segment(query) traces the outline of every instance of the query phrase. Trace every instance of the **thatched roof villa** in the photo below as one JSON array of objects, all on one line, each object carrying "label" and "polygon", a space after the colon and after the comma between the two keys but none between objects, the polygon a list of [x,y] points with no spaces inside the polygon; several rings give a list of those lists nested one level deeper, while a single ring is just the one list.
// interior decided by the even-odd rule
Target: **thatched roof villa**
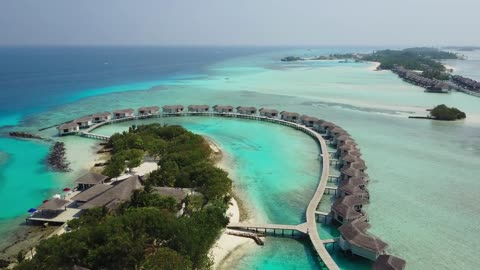
[{"label": "thatched roof villa", "polygon": [[281,119],[285,121],[297,123],[299,120],[300,116],[301,115],[295,112],[282,111],[280,114],[281,115]]},{"label": "thatched roof villa", "polygon": [[96,113],[92,115],[93,121],[94,123],[98,123],[107,121],[111,119],[111,113],[106,111],[104,112],[102,112]]},{"label": "thatched roof villa", "polygon": [[133,117],[134,115],[134,109],[130,108],[126,109],[124,109],[113,111],[113,118],[116,119],[120,119],[129,117]]},{"label": "thatched roof villa", "polygon": [[257,109],[254,107],[238,106],[236,109],[237,113],[248,115],[255,115],[257,113]]},{"label": "thatched roof villa", "polygon": [[160,112],[160,108],[157,106],[149,106],[145,107],[142,107],[138,108],[138,114],[142,116],[149,115],[158,114]]},{"label": "thatched roof villa", "polygon": [[79,126],[76,122],[72,121],[61,125],[60,124],[57,128],[59,136],[72,134],[80,131],[80,127]]},{"label": "thatched roof villa", "polygon": [[406,261],[398,257],[391,255],[381,254],[383,255],[378,256],[377,260],[375,262],[372,267],[373,270],[404,270],[406,265]]},{"label": "thatched roof villa", "polygon": [[212,107],[215,112],[222,113],[232,113],[234,108],[233,106],[229,105],[216,105]]},{"label": "thatched roof villa", "polygon": [[108,177],[98,173],[92,172],[88,172],[76,180],[75,179],[75,183],[80,191],[82,191],[88,189],[93,186],[99,184],[103,184],[108,178]]},{"label": "thatched roof villa", "polygon": [[210,107],[208,106],[210,105],[189,105],[188,107],[188,111],[191,112],[208,112]]},{"label": "thatched roof villa", "polygon": [[362,211],[363,206],[369,202],[364,198],[356,196],[348,195],[343,197],[338,198],[334,203],[331,208],[333,215],[333,219],[340,223],[340,224],[344,224],[364,216],[364,214]]},{"label": "thatched roof villa", "polygon": [[302,115],[300,118],[301,124],[302,124],[308,127],[313,127],[314,125],[319,119],[315,117],[313,117],[306,115]]},{"label": "thatched roof villa", "polygon": [[278,110],[274,109],[261,108],[259,111],[260,116],[271,118],[277,118],[279,113]]},{"label": "thatched roof villa", "polygon": [[184,106],[182,105],[166,105],[162,107],[163,112],[166,113],[178,113],[183,112],[184,108]]},{"label": "thatched roof villa", "polygon": [[380,239],[367,233],[367,229],[371,226],[360,218],[351,222],[345,224],[339,227],[339,229],[341,236],[339,240],[339,245],[342,250],[346,251],[359,256],[375,261],[378,257],[384,253],[388,245]]}]

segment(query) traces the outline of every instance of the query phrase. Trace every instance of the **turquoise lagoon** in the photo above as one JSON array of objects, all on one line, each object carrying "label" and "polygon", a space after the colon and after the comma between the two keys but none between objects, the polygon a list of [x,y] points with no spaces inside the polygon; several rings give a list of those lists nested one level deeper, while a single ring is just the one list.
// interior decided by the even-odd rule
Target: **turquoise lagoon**
[{"label": "turquoise lagoon", "polygon": [[[277,59],[285,54],[273,54],[234,59],[217,63],[206,69],[202,77],[187,78],[144,90],[120,92],[88,97],[72,103],[58,106],[40,114],[26,117],[22,128],[33,129],[51,125],[96,111],[148,105],[179,104],[216,104],[249,105],[295,111],[326,119],[337,123],[349,131],[359,143],[372,180],[370,185],[371,203],[368,208],[372,232],[390,244],[388,251],[407,260],[409,269],[475,269],[480,262],[473,254],[480,252],[480,247],[477,243],[480,205],[476,191],[480,190],[478,179],[480,159],[480,99],[458,93],[446,95],[424,93],[422,89],[404,83],[391,73],[371,71],[373,64],[363,63],[343,64],[331,61],[295,63],[280,63]],[[231,173],[235,180],[235,185],[265,220],[288,223],[300,222],[308,200],[315,187],[320,168],[316,159],[317,147],[311,138],[283,127],[261,123],[216,119],[178,118],[168,120],[185,126],[195,132],[207,135],[217,141],[231,159]],[[265,247],[232,254],[236,269],[305,269],[317,267],[307,244],[288,239],[269,239]],[[406,119],[408,115],[424,115],[426,109],[441,103],[458,107],[467,112],[468,119],[457,122],[436,122]],[[65,138],[71,158],[87,161],[92,150],[92,142],[79,138]],[[52,195],[74,179],[73,173],[64,177],[35,175]],[[43,157],[40,152],[24,169],[33,172]],[[339,255],[337,259],[345,269],[357,269],[357,265]],[[9,153],[10,145],[1,143],[0,150]],[[50,129],[40,133],[45,136],[54,135],[55,130]],[[99,132],[112,132],[115,126],[102,128]],[[23,185],[28,187],[33,178],[24,178]],[[86,169],[78,161],[76,173]],[[2,174],[11,167],[8,160]],[[327,199],[320,208],[329,208]],[[328,228],[318,228],[328,235]],[[291,156],[296,157],[289,163],[285,162]],[[10,197],[9,204],[14,205],[14,200]]]}]

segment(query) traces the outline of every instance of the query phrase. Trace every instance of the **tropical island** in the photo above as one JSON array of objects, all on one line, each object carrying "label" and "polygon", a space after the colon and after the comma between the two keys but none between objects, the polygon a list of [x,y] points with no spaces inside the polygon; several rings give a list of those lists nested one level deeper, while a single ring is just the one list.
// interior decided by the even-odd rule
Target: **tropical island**
[{"label": "tropical island", "polygon": [[[36,253],[31,260],[26,260],[17,265],[15,269],[71,269],[75,265],[92,269],[208,269],[213,264],[208,252],[222,230],[229,222],[225,214],[230,198],[232,183],[226,172],[214,166],[211,149],[205,139],[186,130],[179,126],[163,126],[159,124],[151,124],[146,126],[133,127],[127,132],[113,135],[106,146],[113,153],[103,173],[112,176],[118,176],[126,169],[138,165],[145,156],[158,161],[162,169],[155,170],[148,175],[134,180],[142,183],[133,192],[129,200],[117,202],[106,207],[94,207],[85,209],[81,217],[68,222],[69,233],[55,236],[41,242],[36,249]],[[177,190],[189,189],[193,191],[183,200],[179,201],[159,191],[166,189]],[[183,215],[178,215],[179,211],[183,211]]]},{"label": "tropical island", "polygon": [[458,109],[454,107],[447,107],[444,103],[433,108],[430,112],[430,116],[436,120],[451,121],[463,119],[467,118],[465,112],[461,111]]}]

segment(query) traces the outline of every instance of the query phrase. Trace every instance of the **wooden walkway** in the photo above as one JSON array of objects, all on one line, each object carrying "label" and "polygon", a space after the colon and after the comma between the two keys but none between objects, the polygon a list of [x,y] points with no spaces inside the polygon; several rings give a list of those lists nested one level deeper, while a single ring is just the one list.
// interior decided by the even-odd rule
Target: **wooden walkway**
[{"label": "wooden walkway", "polygon": [[272,224],[257,224],[237,223],[233,223],[226,226],[228,227],[226,228],[233,229],[247,230],[251,231],[267,233],[270,231],[276,234],[276,231],[282,232],[284,233],[285,231],[298,232],[304,235],[308,233],[308,229],[306,223],[301,224],[297,225]]},{"label": "wooden walkway", "polygon": [[303,132],[312,137],[319,145],[321,154],[320,154],[322,165],[321,174],[318,185],[313,197],[309,203],[306,213],[306,223],[298,225],[258,224],[235,224],[238,226],[242,225],[242,228],[249,228],[282,230],[294,230],[308,235],[315,250],[326,267],[332,270],[338,270],[339,268],[330,255],[324,245],[323,241],[318,233],[316,220],[317,208],[327,187],[327,183],[330,177],[339,177],[329,175],[330,167],[330,155],[334,152],[328,150],[326,142],[322,135],[311,129],[303,125],[275,118],[270,118],[262,116],[233,113],[203,112],[180,112],[178,113],[162,113],[145,116],[137,116],[106,121],[95,125],[78,134],[79,135],[95,139],[108,140],[108,136],[100,135],[92,133],[93,130],[102,126],[120,122],[151,118],[171,117],[192,116],[210,116],[232,118],[247,119],[274,123],[294,128]]}]

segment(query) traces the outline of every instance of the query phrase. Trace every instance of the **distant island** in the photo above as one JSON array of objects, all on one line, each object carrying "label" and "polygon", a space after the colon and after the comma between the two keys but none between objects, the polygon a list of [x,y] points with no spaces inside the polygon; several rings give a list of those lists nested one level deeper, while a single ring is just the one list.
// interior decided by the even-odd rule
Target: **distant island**
[{"label": "distant island", "polygon": [[346,53],[348,54],[331,54],[327,56],[317,56],[308,58],[304,58],[295,56],[287,56],[281,59],[281,61],[286,62],[304,61],[307,60],[342,60],[351,59],[357,61],[362,61],[361,57],[363,56],[360,54],[350,53]]},{"label": "distant island", "polygon": [[461,51],[473,51],[480,50],[480,46],[447,46],[449,47],[444,47],[444,49],[454,50]]},{"label": "distant island", "polygon": [[436,120],[452,121],[457,120],[464,119],[466,118],[466,114],[458,109],[453,107],[448,107],[444,104],[442,104],[437,106],[430,111],[430,116]]}]

